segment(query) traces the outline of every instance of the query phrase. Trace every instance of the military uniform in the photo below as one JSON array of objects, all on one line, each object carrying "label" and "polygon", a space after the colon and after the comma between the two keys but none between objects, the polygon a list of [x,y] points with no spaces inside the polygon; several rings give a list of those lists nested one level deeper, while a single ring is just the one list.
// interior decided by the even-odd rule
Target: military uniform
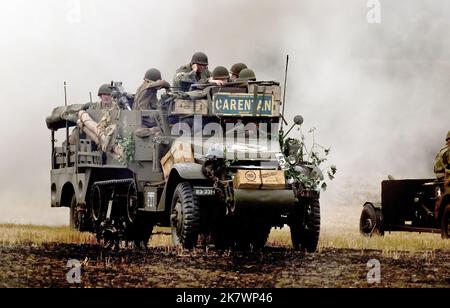
[{"label": "military uniform", "polygon": [[435,159],[434,168],[434,172],[438,180],[440,180],[444,179],[446,173],[447,172],[445,171],[450,169],[450,143],[449,145],[450,139],[450,130],[447,134],[446,139],[447,145],[440,150],[437,155]]},{"label": "military uniform", "polygon": [[[111,112],[115,110],[119,110],[119,108],[115,102],[113,102],[111,108],[102,108],[101,102],[97,102],[90,104],[90,105],[88,109],[91,110],[97,111],[101,111],[103,112],[103,116],[99,122],[98,124],[98,128],[102,130],[104,130],[110,125],[111,121]],[[80,124],[79,119],[77,122],[78,126],[74,128],[72,132],[69,137],[69,144],[73,145],[78,144],[79,139],[78,138],[79,134],[84,134],[83,130],[80,131],[80,126],[82,127],[81,122]],[[81,137],[84,138],[84,135]]]},{"label": "military uniform", "polygon": [[445,177],[445,173],[446,169],[450,169],[450,147],[447,145],[439,151],[436,157],[434,165],[434,171],[437,178],[438,179],[442,179]]},{"label": "military uniform", "polygon": [[[176,72],[174,77],[173,84],[177,89],[185,92],[189,90],[191,85],[197,83],[208,83],[211,76],[211,72],[207,69],[208,63],[209,65],[208,57],[205,53],[201,52],[196,52],[192,57],[191,63],[180,67]],[[204,71],[203,69],[202,72],[192,70],[192,66],[195,64],[204,67]]]},{"label": "military uniform", "polygon": [[162,80],[154,81],[146,79],[138,89],[135,96],[135,102],[133,106],[133,110],[155,110],[158,108],[158,104],[157,91],[164,88],[169,90],[170,84],[166,81]]},{"label": "military uniform", "polygon": [[196,72],[191,69],[191,64],[186,64],[188,65],[181,66],[176,72],[173,83],[173,86],[184,92],[189,91],[190,85],[197,83],[207,83],[211,76],[211,72],[207,69],[202,72]]}]

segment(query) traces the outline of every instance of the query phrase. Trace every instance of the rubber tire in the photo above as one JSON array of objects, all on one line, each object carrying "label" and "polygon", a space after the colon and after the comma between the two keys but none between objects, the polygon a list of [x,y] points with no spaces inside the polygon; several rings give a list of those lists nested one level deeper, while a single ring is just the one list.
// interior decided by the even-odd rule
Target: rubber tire
[{"label": "rubber tire", "polygon": [[360,230],[361,234],[365,236],[380,235],[384,235],[383,224],[383,220],[382,213],[380,209],[375,209],[371,204],[366,204],[363,208],[360,218]]},{"label": "rubber tire", "polygon": [[172,231],[172,240],[174,245],[180,245],[186,249],[191,249],[196,246],[199,234],[200,234],[200,209],[198,199],[194,196],[192,187],[188,182],[179,183],[174,192],[171,207],[171,215],[179,199],[181,205],[181,211],[182,219],[181,230],[177,230],[177,227],[173,225],[172,218],[170,222]]},{"label": "rubber tire", "polygon": [[[294,220],[290,223],[291,237],[292,242],[294,250],[298,250],[312,253],[316,251],[318,245],[320,233],[320,203],[318,199],[312,199],[309,204],[305,207],[303,215],[294,215]],[[306,210],[310,206],[310,211],[308,214]],[[304,217],[304,225],[302,217]]]},{"label": "rubber tire", "polygon": [[442,214],[441,221],[441,235],[443,239],[450,239],[449,222],[450,224],[450,204],[447,204],[444,209]]}]

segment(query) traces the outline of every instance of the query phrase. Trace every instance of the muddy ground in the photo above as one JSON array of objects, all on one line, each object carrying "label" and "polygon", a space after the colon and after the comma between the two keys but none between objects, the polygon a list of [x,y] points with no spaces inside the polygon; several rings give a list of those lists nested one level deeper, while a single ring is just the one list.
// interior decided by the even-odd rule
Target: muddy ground
[{"label": "muddy ground", "polygon": [[[398,253],[388,256],[378,251],[369,251],[334,249],[325,249],[315,254],[305,254],[282,248],[267,248],[263,251],[250,253],[206,251],[187,252],[171,250],[164,248],[150,248],[142,251],[124,250],[112,252],[93,245],[73,245],[48,244],[40,246],[22,246],[0,247],[0,287],[182,287],[254,287],[258,288],[329,287],[450,287],[450,252],[440,251],[424,253]],[[82,262],[80,284],[70,284],[67,280],[67,261],[75,258]],[[381,283],[377,284],[369,284],[367,280],[368,267],[367,262],[372,259],[379,259]]]}]

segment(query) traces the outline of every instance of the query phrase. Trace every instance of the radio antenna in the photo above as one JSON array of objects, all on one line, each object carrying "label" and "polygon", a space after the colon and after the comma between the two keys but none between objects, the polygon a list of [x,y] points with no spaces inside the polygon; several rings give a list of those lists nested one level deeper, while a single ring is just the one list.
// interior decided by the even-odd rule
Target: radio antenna
[{"label": "radio antenna", "polygon": [[[287,54],[286,59],[285,77],[284,84],[284,89],[283,98],[282,115],[281,113],[282,119],[281,127],[280,131],[283,132],[283,125],[286,121],[284,117],[286,102],[286,92],[288,77],[289,58],[289,54],[288,56]],[[287,126],[287,123],[286,124]]]}]

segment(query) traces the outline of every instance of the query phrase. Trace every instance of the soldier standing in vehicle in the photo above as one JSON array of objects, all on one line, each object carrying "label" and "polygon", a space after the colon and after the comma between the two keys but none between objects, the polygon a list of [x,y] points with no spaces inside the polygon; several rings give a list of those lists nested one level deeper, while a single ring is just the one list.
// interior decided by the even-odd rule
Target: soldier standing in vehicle
[{"label": "soldier standing in vehicle", "polygon": [[446,138],[446,144],[438,153],[435,160],[434,167],[434,172],[438,180],[443,180],[445,177],[446,170],[450,170],[450,131],[448,131]]},{"label": "soldier standing in vehicle", "polygon": [[233,65],[230,70],[231,76],[231,81],[236,81],[239,77],[240,72],[244,69],[246,69],[248,68],[246,64],[242,63],[237,63]]},{"label": "soldier standing in vehicle", "polygon": [[156,110],[158,107],[158,103],[157,92],[161,89],[165,89],[167,93],[170,88],[170,84],[166,81],[162,79],[160,71],[154,68],[147,71],[144,77],[144,80],[142,84],[138,89],[135,96],[133,108],[135,110]]},{"label": "soldier standing in vehicle", "polygon": [[218,84],[222,86],[223,82],[215,80],[211,78],[211,73],[208,69],[209,62],[206,54],[202,52],[196,52],[192,57],[190,64],[185,65],[179,68],[176,72],[173,83],[173,87],[185,92],[189,91],[191,84],[205,83],[205,84],[209,82]]}]

